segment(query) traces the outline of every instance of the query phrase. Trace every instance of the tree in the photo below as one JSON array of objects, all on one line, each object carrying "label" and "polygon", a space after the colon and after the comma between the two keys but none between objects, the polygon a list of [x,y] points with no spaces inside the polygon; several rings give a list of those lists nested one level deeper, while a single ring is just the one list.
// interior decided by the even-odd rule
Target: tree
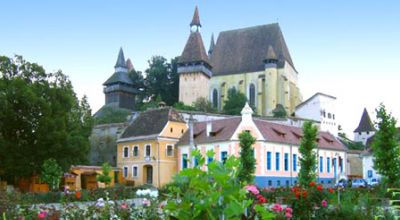
[{"label": "tree", "polygon": [[226,101],[225,99],[225,105],[224,103],[223,111],[225,114],[232,115],[240,115],[240,113],[242,109],[245,105],[247,101],[247,99],[245,95],[239,91],[237,91],[234,87],[228,90],[228,96]]},{"label": "tree", "polygon": [[298,176],[298,180],[301,186],[308,187],[309,183],[316,180],[316,169],[317,161],[316,157],[317,157],[315,150],[317,146],[316,144],[316,140],[318,129],[310,122],[305,122],[303,126],[303,135],[299,149],[301,155],[300,162],[300,170]]},{"label": "tree", "polygon": [[128,118],[128,117],[131,113],[132,112],[128,109],[118,108],[114,108],[110,106],[105,106],[99,111],[100,113],[99,115],[95,115],[94,120],[94,124],[98,125],[99,124],[119,123],[126,122]]},{"label": "tree", "polygon": [[58,164],[56,160],[52,158],[48,158],[50,159],[45,160],[42,166],[41,177],[42,180],[47,183],[52,191],[54,191],[58,189],[63,173],[62,169]]},{"label": "tree", "polygon": [[48,73],[38,64],[26,62],[21,56],[10,58],[0,55],[0,104],[1,108],[0,115],[0,168],[11,181],[15,175],[28,177],[41,172],[41,167],[44,161],[53,157],[63,169],[67,170],[71,164],[77,164],[86,162],[90,144],[88,138],[91,132],[93,121],[90,108],[86,97],[79,101],[68,78],[60,71],[53,73]]},{"label": "tree", "polygon": [[215,112],[215,110],[212,106],[210,101],[203,97],[198,97],[200,98],[197,98],[195,102],[194,102],[192,106],[193,106],[196,111],[206,112],[211,113],[211,112]]},{"label": "tree", "polygon": [[376,110],[377,116],[377,121],[374,123],[378,126],[378,130],[375,135],[372,145],[374,160],[374,167],[379,173],[385,177],[388,185],[390,186],[394,185],[399,182],[400,176],[400,147],[397,142],[397,138],[396,121],[391,114],[386,112],[385,105],[381,104]]},{"label": "tree", "polygon": [[110,184],[112,179],[111,178],[109,175],[112,169],[112,168],[109,163],[103,163],[102,168],[102,174],[98,175],[97,178],[98,181],[105,184],[106,186],[110,186],[108,185]]},{"label": "tree", "polygon": [[256,140],[248,131],[244,131],[239,134],[240,148],[241,146],[240,157],[240,166],[239,170],[238,179],[243,182],[250,183],[252,183],[254,179],[254,174],[255,170],[256,160],[254,156],[254,150],[252,146],[255,142]]},{"label": "tree", "polygon": [[281,104],[277,104],[275,109],[274,109],[272,113],[273,113],[273,117],[278,118],[283,118],[287,117],[287,113],[283,105]]},{"label": "tree", "polygon": [[177,58],[172,59],[170,63],[167,62],[167,59],[161,56],[153,56],[149,61],[149,68],[145,71],[147,75],[146,80],[146,92],[148,97],[160,97],[167,105],[171,106],[178,102],[179,94],[179,75],[177,72]]}]

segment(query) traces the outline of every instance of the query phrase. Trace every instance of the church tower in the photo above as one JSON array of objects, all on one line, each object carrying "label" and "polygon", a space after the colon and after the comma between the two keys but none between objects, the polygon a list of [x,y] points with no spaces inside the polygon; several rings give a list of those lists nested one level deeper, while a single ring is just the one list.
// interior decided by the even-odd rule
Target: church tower
[{"label": "church tower", "polygon": [[362,142],[365,146],[369,138],[375,134],[376,130],[373,126],[366,108],[365,107],[360,121],[360,122],[358,126],[354,131],[354,141],[358,142]]},{"label": "church tower", "polygon": [[[276,108],[278,104],[284,104],[279,102],[277,94],[277,91],[279,87],[278,84],[278,69],[277,62],[278,64],[278,59],[274,50],[272,46],[270,44],[268,47],[267,53],[264,60],[265,70],[266,75],[268,83],[267,87],[267,91],[268,97],[265,97],[266,101],[264,102],[266,106],[262,106],[264,107],[262,109],[267,111],[268,112],[263,112],[263,115],[272,115],[272,111]],[[265,78],[263,82],[265,84]],[[267,96],[264,94],[263,92],[263,96]],[[265,88],[265,85],[262,87]]]},{"label": "church tower", "polygon": [[135,88],[133,83],[129,76],[128,72],[128,68],[133,68],[132,63],[128,60],[130,62],[125,61],[124,54],[121,47],[118,56],[117,61],[114,67],[115,71],[111,77],[104,83],[103,82],[104,88],[106,106],[110,106],[116,108],[123,108],[133,110],[135,109],[135,97],[137,93],[137,89]]},{"label": "church tower", "polygon": [[181,55],[178,61],[179,85],[179,101],[187,105],[193,105],[191,104],[201,97],[208,99],[209,95],[209,81],[212,76],[211,67],[203,42],[200,32],[201,25],[197,5],[190,25],[190,34],[189,38]]}]

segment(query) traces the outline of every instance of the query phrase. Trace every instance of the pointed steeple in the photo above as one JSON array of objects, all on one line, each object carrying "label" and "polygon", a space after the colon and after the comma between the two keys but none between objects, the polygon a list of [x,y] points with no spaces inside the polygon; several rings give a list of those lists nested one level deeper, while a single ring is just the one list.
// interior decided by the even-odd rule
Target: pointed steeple
[{"label": "pointed steeple", "polygon": [[122,50],[122,46],[119,50],[117,61],[117,62],[114,67],[116,71],[118,67],[124,68],[128,69],[127,68],[125,61],[124,51]]},{"label": "pointed steeple", "polygon": [[190,27],[196,26],[201,27],[201,25],[199,15],[198,8],[196,5],[194,13],[192,20],[190,24]]},{"label": "pointed steeple", "polygon": [[210,57],[212,53],[215,46],[214,37],[214,36],[212,33],[210,45],[208,52],[208,54]]},{"label": "pointed steeple", "polygon": [[374,131],[376,130],[372,124],[371,120],[370,119],[369,115],[365,107],[360,121],[360,122],[358,126],[354,131],[355,132],[367,132]]},{"label": "pointed steeple", "polygon": [[266,56],[264,60],[265,63],[277,63],[278,59],[274,50],[272,46],[270,45],[269,44]]}]

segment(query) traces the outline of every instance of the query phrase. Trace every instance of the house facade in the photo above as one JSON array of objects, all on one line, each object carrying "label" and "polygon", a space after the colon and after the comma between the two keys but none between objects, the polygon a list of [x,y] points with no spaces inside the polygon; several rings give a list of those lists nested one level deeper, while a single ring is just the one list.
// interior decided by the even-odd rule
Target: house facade
[{"label": "house facade", "polygon": [[155,186],[160,187],[171,181],[172,176],[177,172],[177,153],[176,144],[184,132],[186,132],[187,126],[182,117],[174,109],[167,107],[154,109],[143,112],[127,127],[122,135],[117,141],[117,165],[122,171],[122,175],[128,182],[131,181],[136,185],[150,184]]},{"label": "house facade", "polygon": [[[243,116],[205,122],[195,122],[183,136],[178,143],[178,162],[177,167],[180,170],[190,167],[190,163],[186,160],[191,158],[190,153],[193,148],[199,149],[204,156],[209,149],[215,152],[215,158],[207,158],[206,161],[218,160],[223,162],[229,155],[239,156],[240,149],[238,135],[243,131],[248,131],[257,139],[253,146],[256,163],[255,180],[257,185],[262,187],[275,186],[290,186],[297,183],[297,176],[300,169],[300,158],[299,147],[302,136],[302,132],[301,128],[274,123],[258,119],[252,117],[252,110],[248,105],[241,111]],[[333,184],[339,178],[344,176],[346,172],[345,162],[346,160],[346,147],[331,134],[327,132],[319,132],[316,142],[317,145],[318,165],[317,171],[318,175],[318,182],[325,184]],[[190,145],[190,129],[193,128],[193,143]]]}]

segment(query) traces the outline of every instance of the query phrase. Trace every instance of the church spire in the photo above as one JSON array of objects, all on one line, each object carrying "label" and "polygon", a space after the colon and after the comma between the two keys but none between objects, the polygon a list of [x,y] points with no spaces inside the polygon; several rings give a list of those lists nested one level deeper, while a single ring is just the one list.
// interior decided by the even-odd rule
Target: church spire
[{"label": "church spire", "polygon": [[194,13],[192,20],[190,24],[191,31],[194,32],[199,32],[200,30],[201,25],[199,15],[198,8],[196,5]]},{"label": "church spire", "polygon": [[118,56],[117,61],[114,67],[115,68],[115,72],[126,72],[128,71],[122,48],[122,46],[119,51],[119,52]]},{"label": "church spire", "polygon": [[368,113],[365,107],[360,121],[360,122],[358,126],[354,131],[355,132],[366,132],[375,131],[375,129],[372,124]]},{"label": "church spire", "polygon": [[210,45],[208,52],[208,54],[210,57],[212,53],[215,46],[214,37],[214,36],[212,33]]}]

